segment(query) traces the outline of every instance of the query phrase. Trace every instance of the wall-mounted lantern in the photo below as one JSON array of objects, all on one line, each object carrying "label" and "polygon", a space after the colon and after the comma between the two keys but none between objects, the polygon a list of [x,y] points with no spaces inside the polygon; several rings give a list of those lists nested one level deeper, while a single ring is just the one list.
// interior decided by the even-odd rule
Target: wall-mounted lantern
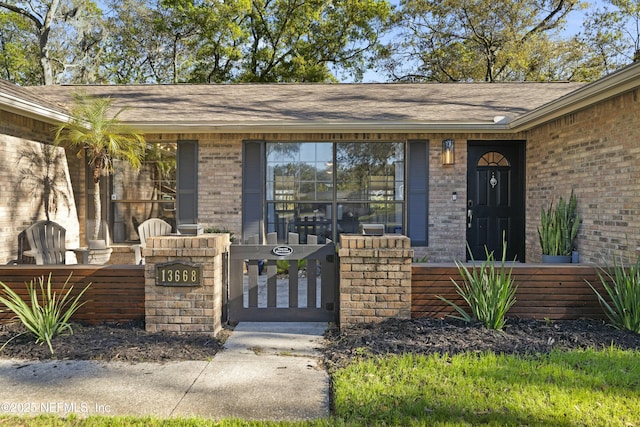
[{"label": "wall-mounted lantern", "polygon": [[442,141],[442,165],[452,165],[455,163],[455,159],[454,140],[452,139],[446,139]]}]

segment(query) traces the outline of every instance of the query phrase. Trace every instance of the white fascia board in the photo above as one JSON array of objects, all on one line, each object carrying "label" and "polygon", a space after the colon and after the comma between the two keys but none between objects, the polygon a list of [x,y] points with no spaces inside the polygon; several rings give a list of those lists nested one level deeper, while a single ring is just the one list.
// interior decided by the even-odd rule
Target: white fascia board
[{"label": "white fascia board", "polygon": [[249,122],[223,123],[208,122],[204,123],[174,122],[151,123],[131,122],[126,123],[142,132],[151,134],[164,133],[319,133],[334,132],[357,133],[424,133],[428,132],[441,133],[445,132],[456,133],[512,133],[508,124],[495,123],[491,121],[483,122],[289,122],[285,121],[277,122],[267,122],[263,121]]},{"label": "white fascia board", "polygon": [[572,113],[623,93],[640,87],[640,62],[630,66],[574,91],[517,118],[511,122],[510,127],[515,132],[527,130],[539,125],[567,114]]},{"label": "white fascia board", "polygon": [[45,107],[36,104],[25,100],[2,93],[0,93],[0,108],[13,113],[34,119],[40,120],[47,123],[56,124],[62,122],[67,122],[70,120],[70,116],[61,112]]}]

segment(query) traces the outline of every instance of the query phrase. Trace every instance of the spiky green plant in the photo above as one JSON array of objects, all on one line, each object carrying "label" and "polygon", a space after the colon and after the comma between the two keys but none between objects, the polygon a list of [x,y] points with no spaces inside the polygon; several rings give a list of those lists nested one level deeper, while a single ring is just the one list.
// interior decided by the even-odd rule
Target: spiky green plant
[{"label": "spiky green plant", "polygon": [[90,240],[97,240],[102,222],[101,178],[113,172],[113,160],[123,160],[136,170],[140,169],[145,152],[146,144],[143,134],[127,126],[120,120],[120,116],[126,109],[120,109],[112,114],[111,111],[113,103],[113,99],[97,97],[76,93],[71,111],[72,119],[68,122],[64,122],[56,127],[54,143],[58,145],[64,145],[77,149],[80,157],[85,156],[92,171],[93,184],[94,220],[94,228],[91,233]]},{"label": "spiky green plant", "polygon": [[626,267],[620,262],[616,262],[614,258],[613,266],[606,265],[598,270],[598,275],[601,282],[609,297],[609,301],[602,296],[589,281],[586,281],[593,291],[596,293],[597,297],[612,325],[619,329],[628,330],[640,334],[640,256],[633,265]]},{"label": "spiky green plant", "polygon": [[[461,285],[451,278],[459,294],[469,306],[471,313],[453,302],[441,296],[436,296],[450,305],[458,312],[459,316],[452,315],[450,316],[467,322],[479,321],[486,327],[490,329],[501,330],[506,323],[505,315],[515,302],[515,293],[517,288],[512,277],[512,267],[506,268],[506,243],[503,242],[501,265],[496,268],[494,253],[488,251],[485,245],[486,260],[478,267],[468,267],[461,262],[455,261],[463,281]],[[471,255],[472,261],[474,263],[473,255]],[[468,248],[470,255],[472,250]]]},{"label": "spiky green plant", "polygon": [[543,254],[548,255],[570,255],[573,249],[573,243],[577,235],[580,221],[580,215],[576,212],[577,204],[577,199],[572,189],[569,201],[565,201],[561,196],[555,209],[552,202],[546,211],[542,208],[541,217],[541,225],[537,229],[539,240]]},{"label": "spiky green plant", "polygon": [[0,348],[1,351],[10,341],[23,334],[30,333],[35,337],[37,345],[47,344],[52,354],[54,353],[51,341],[57,335],[68,333],[72,335],[73,331],[69,321],[70,317],[86,302],[79,301],[90,285],[89,283],[75,298],[71,298],[71,293],[73,289],[73,285],[67,288],[71,275],[66,280],[59,294],[52,290],[51,277],[51,272],[45,285],[45,276],[31,280],[26,286],[28,295],[26,300],[21,297],[5,283],[1,282],[2,292],[0,296],[0,303],[6,306],[8,311],[13,312],[18,320],[26,327],[27,331],[13,337]]}]

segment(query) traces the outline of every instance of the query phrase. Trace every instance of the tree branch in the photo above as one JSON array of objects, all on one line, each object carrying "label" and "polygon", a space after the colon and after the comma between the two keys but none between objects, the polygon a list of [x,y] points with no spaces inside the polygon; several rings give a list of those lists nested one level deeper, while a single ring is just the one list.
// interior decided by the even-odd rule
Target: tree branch
[{"label": "tree branch", "polygon": [[39,17],[31,13],[25,9],[19,7],[0,0],[0,6],[10,11],[18,14],[28,19],[34,23],[39,30],[41,30],[44,24],[44,23],[39,20]]}]

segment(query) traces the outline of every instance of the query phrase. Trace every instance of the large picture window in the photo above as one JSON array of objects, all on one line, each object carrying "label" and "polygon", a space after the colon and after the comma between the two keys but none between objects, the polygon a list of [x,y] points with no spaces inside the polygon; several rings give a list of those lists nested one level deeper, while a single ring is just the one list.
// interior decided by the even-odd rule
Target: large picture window
[{"label": "large picture window", "polygon": [[404,144],[384,142],[371,143],[355,142],[338,143],[326,142],[267,142],[266,147],[266,186],[267,232],[277,232],[279,240],[285,241],[289,233],[298,233],[302,244],[306,241],[306,236],[310,234],[318,235],[319,242],[336,239],[339,233],[359,233],[363,224],[370,223],[383,224],[386,233],[403,233],[404,226]]}]

